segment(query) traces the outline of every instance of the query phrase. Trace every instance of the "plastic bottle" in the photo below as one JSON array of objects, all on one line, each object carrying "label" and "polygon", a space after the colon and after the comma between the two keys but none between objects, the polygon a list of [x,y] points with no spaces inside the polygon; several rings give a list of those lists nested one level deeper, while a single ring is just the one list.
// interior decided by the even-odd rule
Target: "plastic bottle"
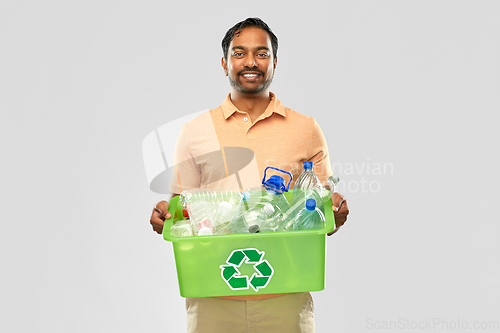
[{"label": "plastic bottle", "polygon": [[187,205],[187,210],[189,214],[194,233],[196,235],[198,235],[198,232],[201,228],[206,227],[210,228],[213,233],[214,227],[212,221],[212,217],[207,204],[205,201],[196,201]]},{"label": "plastic bottle", "polygon": [[171,230],[171,235],[175,237],[181,237],[194,236],[193,231],[190,219],[189,218],[188,212],[184,209],[182,211],[185,219],[176,221],[175,224],[172,225]]},{"label": "plastic bottle", "polygon": [[336,191],[336,187],[340,179],[338,176],[333,176],[333,175],[329,177],[328,178],[326,184],[324,184],[324,187],[328,189],[331,193],[334,193]]},{"label": "plastic bottle", "polygon": [[206,227],[201,227],[198,231],[198,236],[213,235],[213,229],[209,227],[208,227],[204,226]]},{"label": "plastic bottle", "polygon": [[192,204],[202,201],[206,203],[207,208],[212,216],[214,216],[221,202],[224,201],[230,202],[235,209],[237,204],[240,200],[240,193],[236,192],[228,191],[220,189],[192,189],[181,192],[180,197],[180,201],[184,208]]},{"label": "plastic bottle", "polygon": [[241,233],[258,232],[261,226],[268,218],[274,214],[275,210],[272,204],[267,203],[262,207],[256,206],[252,208],[245,213],[236,218],[229,223],[227,225],[223,232],[228,234]]},{"label": "plastic bottle", "polygon": [[324,227],[325,223],[325,217],[321,210],[316,206],[316,201],[313,199],[307,199],[305,206],[297,215],[293,220],[293,230],[307,230],[320,229]]},{"label": "plastic bottle", "polygon": [[285,186],[285,181],[281,176],[273,175],[266,180],[266,173],[269,168],[288,174],[291,182],[292,175],[285,171],[272,167],[267,167],[264,173],[264,177],[262,181],[262,187],[249,189],[246,191],[242,192],[241,199],[234,215],[234,220],[238,219],[241,216],[247,214],[255,214],[248,212],[262,210],[266,204],[272,204],[274,211],[272,214],[276,214],[279,212],[284,212],[290,208],[289,204],[283,193],[288,191],[289,182],[288,186]]},{"label": "plastic bottle", "polygon": [[233,216],[233,206],[230,202],[226,201],[221,201],[218,207],[218,208],[213,217],[214,233],[215,234],[221,234],[225,227],[231,220]]},{"label": "plastic bottle", "polygon": [[[289,222],[287,214],[282,212],[278,212],[268,219],[263,223],[260,229],[260,232],[270,232],[283,231],[287,231],[287,226]],[[292,228],[288,229],[292,231]]]},{"label": "plastic bottle", "polygon": [[[235,211],[233,214],[233,220],[244,214],[249,210],[261,204],[262,191],[259,187],[258,189],[250,189],[246,191],[241,192],[241,197],[239,202],[236,207]],[[263,208],[263,205],[259,206]]]},{"label": "plastic bottle", "polygon": [[290,208],[285,212],[292,220],[304,207],[307,199],[314,199],[316,202],[318,207],[323,211],[324,203],[328,201],[330,197],[330,191],[326,189],[319,191],[315,188],[311,189],[308,189],[300,192],[292,199],[290,203]]},{"label": "plastic bottle", "polygon": [[276,211],[286,212],[290,207],[290,206],[284,194],[287,190],[285,187],[285,181],[281,176],[273,175],[267,181],[263,182],[263,186],[267,191],[262,199],[266,203],[271,203],[274,207]]},{"label": "plastic bottle", "polygon": [[303,190],[315,189],[319,191],[323,189],[322,185],[319,179],[313,171],[313,162],[309,161],[304,161],[303,163],[304,171],[300,174],[295,183],[293,190],[294,197],[300,194]]}]

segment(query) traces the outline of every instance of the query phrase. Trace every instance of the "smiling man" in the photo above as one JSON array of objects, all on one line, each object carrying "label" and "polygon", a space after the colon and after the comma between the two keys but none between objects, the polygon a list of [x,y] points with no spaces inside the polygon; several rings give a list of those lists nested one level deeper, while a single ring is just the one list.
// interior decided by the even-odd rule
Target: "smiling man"
[{"label": "smiling man", "polygon": [[[278,40],[267,24],[257,18],[248,18],[229,29],[222,41],[223,57],[221,61],[224,72],[230,83],[230,93],[220,106],[201,115],[182,126],[176,147],[174,161],[176,168],[170,184],[170,191],[176,196],[183,190],[196,188],[225,189],[236,191],[259,186],[266,166],[273,166],[292,173],[294,181],[302,171],[302,161],[313,161],[318,178],[324,183],[331,174],[331,169],[326,141],[320,128],[314,119],[285,107],[277,97],[269,91],[277,64]],[[198,298],[186,299],[188,332],[310,332],[314,332],[314,308],[311,294],[307,293],[261,294],[239,296]],[[238,172],[238,177],[227,172],[230,157],[223,155],[228,147],[242,147],[253,152],[252,161]],[[151,214],[150,222],[155,232],[162,233],[164,218],[170,218],[167,201],[160,201]],[[349,211],[345,200],[339,193],[333,193],[332,199],[337,229],[346,221]],[[217,159],[210,153],[221,151],[222,157]]]},{"label": "smiling man", "polygon": [[[265,100],[269,98],[269,93],[268,89],[272,81],[277,62],[276,54],[273,51],[272,43],[269,35],[266,31],[256,27],[245,28],[245,33],[239,32],[233,37],[229,45],[229,50],[224,50],[224,56],[222,59],[222,66],[229,79],[232,89],[231,100],[234,101],[242,98],[239,94],[244,95],[243,99],[252,96],[252,98],[261,98]],[[227,39],[225,43],[227,46]]]}]

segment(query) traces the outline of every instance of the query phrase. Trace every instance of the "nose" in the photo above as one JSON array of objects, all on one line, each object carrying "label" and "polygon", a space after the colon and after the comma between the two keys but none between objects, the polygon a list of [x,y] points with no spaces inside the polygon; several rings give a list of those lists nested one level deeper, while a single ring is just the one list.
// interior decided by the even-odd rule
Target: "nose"
[{"label": "nose", "polygon": [[250,67],[257,67],[257,63],[253,54],[248,54],[245,59],[245,66]]}]

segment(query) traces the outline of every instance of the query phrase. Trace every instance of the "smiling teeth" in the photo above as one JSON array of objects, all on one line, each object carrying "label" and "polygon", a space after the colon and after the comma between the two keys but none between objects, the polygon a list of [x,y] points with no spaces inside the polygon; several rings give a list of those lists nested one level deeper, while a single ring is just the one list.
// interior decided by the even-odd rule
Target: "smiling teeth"
[{"label": "smiling teeth", "polygon": [[257,74],[243,74],[244,77],[256,77],[259,75]]}]

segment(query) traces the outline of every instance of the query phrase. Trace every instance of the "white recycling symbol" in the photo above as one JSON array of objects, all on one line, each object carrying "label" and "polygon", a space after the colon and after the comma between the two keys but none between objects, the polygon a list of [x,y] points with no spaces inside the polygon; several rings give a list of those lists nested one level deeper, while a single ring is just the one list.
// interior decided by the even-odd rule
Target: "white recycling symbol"
[{"label": "white recycling symbol", "polygon": [[[254,248],[248,248],[242,249],[233,250],[226,261],[227,265],[220,265],[222,278],[232,290],[243,290],[252,287],[256,292],[260,289],[265,288],[269,283],[274,272],[273,268],[267,260],[263,259],[265,253],[264,251],[260,252]],[[250,278],[246,275],[242,275],[238,269],[243,263],[252,264],[255,271]]]}]

